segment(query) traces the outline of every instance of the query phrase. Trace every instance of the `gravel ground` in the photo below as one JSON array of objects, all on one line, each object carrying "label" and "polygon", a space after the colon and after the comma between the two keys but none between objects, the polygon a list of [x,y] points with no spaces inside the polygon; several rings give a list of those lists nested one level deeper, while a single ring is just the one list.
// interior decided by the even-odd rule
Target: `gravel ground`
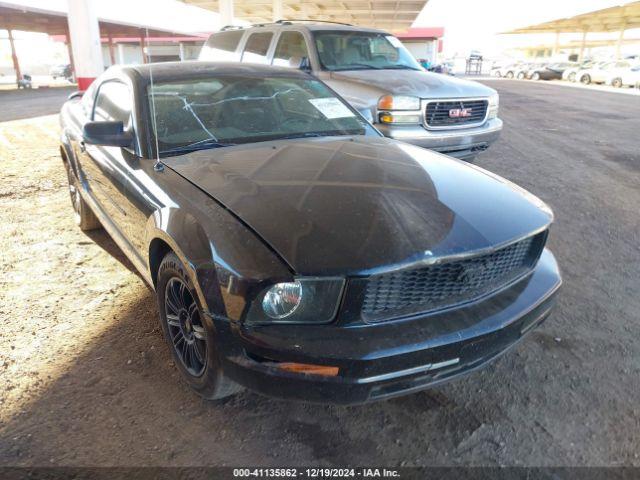
[{"label": "gravel ground", "polygon": [[74,227],[57,145],[57,119],[51,116],[0,123],[0,320],[0,465],[134,466],[141,465],[372,465],[640,465],[640,345],[640,252],[639,245],[640,219],[640,98],[529,82],[487,82],[501,92],[501,115],[506,125],[501,140],[478,159],[477,163],[524,186],[552,205],[557,215],[549,242],[563,269],[565,284],[557,309],[547,322],[518,347],[481,372],[444,386],[393,400],[359,407],[322,406],[273,400],[247,391],[218,404],[201,400],[182,385],[161,335],[153,296],[109,237],[101,231],[87,236]]}]

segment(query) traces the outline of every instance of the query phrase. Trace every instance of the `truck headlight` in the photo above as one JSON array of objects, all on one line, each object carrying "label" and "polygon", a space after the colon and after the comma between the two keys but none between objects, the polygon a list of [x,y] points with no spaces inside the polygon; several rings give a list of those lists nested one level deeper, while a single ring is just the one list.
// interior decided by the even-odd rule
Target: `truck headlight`
[{"label": "truck headlight", "polygon": [[281,282],[268,287],[261,291],[251,305],[245,321],[250,324],[293,323],[322,324],[331,322],[335,317],[344,285],[344,278],[298,278],[291,282]]},{"label": "truck headlight", "polygon": [[420,100],[418,97],[406,96],[399,96],[385,95],[380,98],[378,104],[378,110],[420,110]]},{"label": "truck headlight", "polygon": [[420,98],[409,96],[399,96],[385,95],[379,99],[377,107],[379,112],[377,120],[381,123],[386,124],[421,124]]},{"label": "truck headlight", "polygon": [[488,117],[486,118],[490,119],[497,118],[498,114],[499,106],[499,94],[496,93],[489,97],[489,102],[488,109],[489,107]]}]

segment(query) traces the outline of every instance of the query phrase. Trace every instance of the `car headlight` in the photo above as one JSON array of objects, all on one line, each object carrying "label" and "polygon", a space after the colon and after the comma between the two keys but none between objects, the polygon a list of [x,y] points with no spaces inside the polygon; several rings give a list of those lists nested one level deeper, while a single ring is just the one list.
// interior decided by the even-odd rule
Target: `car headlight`
[{"label": "car headlight", "polygon": [[323,324],[331,322],[335,317],[344,285],[344,278],[298,278],[294,281],[277,283],[266,288],[259,293],[251,305],[245,321],[250,324],[292,323]]},{"label": "car headlight", "polygon": [[401,96],[385,95],[380,98],[378,104],[378,110],[420,110],[420,100],[418,97],[406,96]]},{"label": "car headlight", "polygon": [[498,114],[499,106],[499,94],[496,93],[489,97],[489,107],[488,117],[486,118],[490,119],[497,118]]}]

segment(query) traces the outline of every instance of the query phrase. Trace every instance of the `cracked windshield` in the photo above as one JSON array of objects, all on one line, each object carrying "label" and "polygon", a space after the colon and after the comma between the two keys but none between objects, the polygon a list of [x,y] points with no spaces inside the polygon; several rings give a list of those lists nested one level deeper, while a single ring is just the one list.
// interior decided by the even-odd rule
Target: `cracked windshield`
[{"label": "cracked windshield", "polygon": [[214,76],[206,78],[155,83],[149,89],[148,97],[155,114],[158,148],[161,155],[172,155],[200,149],[221,147],[242,143],[283,139],[310,137],[376,134],[369,124],[355,111],[332,93],[326,86],[315,80],[274,77],[270,78],[227,76]]}]

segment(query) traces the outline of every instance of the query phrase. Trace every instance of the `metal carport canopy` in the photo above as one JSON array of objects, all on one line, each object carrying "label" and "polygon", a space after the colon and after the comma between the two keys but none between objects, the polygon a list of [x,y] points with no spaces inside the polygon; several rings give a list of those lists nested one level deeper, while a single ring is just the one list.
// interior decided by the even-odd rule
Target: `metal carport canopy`
[{"label": "metal carport canopy", "polygon": [[[406,30],[414,21],[429,0],[401,0],[391,1],[387,0],[351,1],[323,0],[181,0],[185,3],[215,11],[220,12],[223,24],[228,21],[227,15],[254,23],[268,22],[281,19],[316,20],[343,22],[361,26],[374,27],[392,31]],[[233,15],[229,15],[229,10],[233,11]]]},{"label": "metal carport canopy", "polygon": [[503,33],[510,34],[560,33],[609,32],[617,32],[635,28],[640,28],[640,0],[622,5],[603,9],[582,14],[567,18],[559,19],[516,29]]},{"label": "metal carport canopy", "polygon": [[[0,29],[45,33],[51,35],[66,35],[68,31],[67,12],[14,4],[0,1]],[[130,22],[110,21],[99,18],[100,31],[105,35],[110,34],[113,38],[138,36],[147,33],[147,28],[143,25]],[[148,32],[149,36],[179,36],[185,34],[181,32],[149,28]]]}]

